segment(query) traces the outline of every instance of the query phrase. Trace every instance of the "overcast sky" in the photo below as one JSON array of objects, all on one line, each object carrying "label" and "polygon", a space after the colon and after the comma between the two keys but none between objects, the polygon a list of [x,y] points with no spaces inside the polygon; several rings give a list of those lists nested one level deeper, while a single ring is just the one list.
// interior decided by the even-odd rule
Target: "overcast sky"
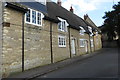
[{"label": "overcast sky", "polygon": [[[102,25],[104,20],[101,18],[106,14],[103,12],[109,11],[113,10],[112,9],[113,4],[119,3],[117,2],[120,1],[120,0],[61,0],[62,2],[62,6],[68,10],[69,10],[71,5],[73,6],[74,12],[74,13],[83,18],[84,14],[88,14],[89,16],[97,26],[101,26]],[[53,0],[51,1],[57,2],[57,0]]]}]

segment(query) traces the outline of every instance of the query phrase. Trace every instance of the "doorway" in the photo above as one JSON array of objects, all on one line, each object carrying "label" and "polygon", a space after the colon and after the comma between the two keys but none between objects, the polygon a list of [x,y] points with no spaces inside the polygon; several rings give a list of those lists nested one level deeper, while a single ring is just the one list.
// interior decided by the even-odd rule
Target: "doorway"
[{"label": "doorway", "polygon": [[74,56],[76,53],[75,43],[75,39],[72,39],[71,42],[71,52]]},{"label": "doorway", "polygon": [[88,53],[88,42],[89,41],[85,40],[85,52]]}]

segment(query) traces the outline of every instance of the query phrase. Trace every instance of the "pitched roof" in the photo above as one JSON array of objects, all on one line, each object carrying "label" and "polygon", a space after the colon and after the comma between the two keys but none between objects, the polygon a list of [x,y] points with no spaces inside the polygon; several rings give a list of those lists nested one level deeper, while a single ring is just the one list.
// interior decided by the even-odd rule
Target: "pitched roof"
[{"label": "pitched roof", "polygon": [[28,7],[26,8],[30,8],[40,11],[45,14],[45,19],[46,19],[59,23],[57,22],[61,22],[58,20],[58,17],[65,19],[68,23],[69,25],[69,27],[79,30],[80,30],[80,26],[82,26],[86,31],[86,33],[90,33],[87,27],[87,25],[83,19],[69,11],[64,8],[53,2],[47,2],[46,6],[38,2],[16,2],[19,4]]},{"label": "pitched roof", "polygon": [[24,8],[24,11],[27,11],[28,8],[31,8],[39,11],[45,14],[47,14],[47,11],[46,6],[38,2],[37,2],[34,0],[33,1],[31,0],[33,2],[6,2],[8,5],[7,6],[14,8],[18,10],[23,10]]},{"label": "pitched roof", "polygon": [[28,7],[29,8],[31,8],[39,11],[45,14],[47,14],[47,11],[46,6],[38,2],[34,1],[35,2],[17,2]]},{"label": "pitched roof", "polygon": [[91,26],[95,32],[96,29],[100,34],[101,32],[101,31],[90,18],[88,15],[84,15],[85,22],[89,25],[87,26]]},{"label": "pitched roof", "polygon": [[64,8],[53,2],[47,2],[47,8],[48,16],[45,16],[48,18],[52,20],[53,19],[57,21],[58,21],[58,17],[65,19],[68,23],[69,25],[69,27],[79,30],[80,30],[80,27],[78,26],[82,26],[89,34],[89,31],[88,31],[86,23],[84,22],[82,18],[81,18],[69,11]]}]

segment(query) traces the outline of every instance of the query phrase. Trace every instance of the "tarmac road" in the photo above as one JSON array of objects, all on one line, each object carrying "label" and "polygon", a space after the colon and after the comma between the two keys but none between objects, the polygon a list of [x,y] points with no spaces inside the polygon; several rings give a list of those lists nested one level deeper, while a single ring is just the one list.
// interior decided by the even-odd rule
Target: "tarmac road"
[{"label": "tarmac road", "polygon": [[37,77],[38,78],[117,78],[118,76],[118,49],[116,48],[105,48],[103,53],[98,54],[94,56],[78,62],[74,63],[70,65],[57,70],[41,76]]}]

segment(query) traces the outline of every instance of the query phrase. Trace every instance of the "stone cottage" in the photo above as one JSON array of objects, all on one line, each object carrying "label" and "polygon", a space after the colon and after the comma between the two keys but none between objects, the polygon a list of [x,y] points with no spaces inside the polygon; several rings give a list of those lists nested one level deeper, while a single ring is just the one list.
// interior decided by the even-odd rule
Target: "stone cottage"
[{"label": "stone cottage", "polygon": [[94,51],[98,50],[102,48],[102,43],[101,38],[102,34],[101,36],[101,31],[90,18],[87,14],[85,15],[84,16],[84,21],[88,22],[87,23],[87,24],[91,24],[87,26],[91,26],[93,32],[93,36],[92,34],[93,37],[94,45]]},{"label": "stone cottage", "polygon": [[[4,3],[3,4],[3,13],[2,34],[2,75],[3,77],[7,77],[8,75],[13,74],[17,72],[22,72],[22,71],[31,69],[37,67],[47,65],[53,63],[70,58],[77,56],[78,56],[100,49],[101,43],[97,44],[98,45],[95,44],[96,38],[100,39],[101,37],[100,36],[94,37],[89,35],[93,35],[93,26],[89,23],[88,23],[78,16],[73,13],[74,12],[71,6],[71,11],[69,11],[64,8],[59,4],[57,4],[53,2],[47,2],[46,5],[36,2],[6,2]],[[89,24],[91,27],[90,29],[88,26]],[[97,36],[97,32],[99,32],[94,28],[96,31]]]}]

